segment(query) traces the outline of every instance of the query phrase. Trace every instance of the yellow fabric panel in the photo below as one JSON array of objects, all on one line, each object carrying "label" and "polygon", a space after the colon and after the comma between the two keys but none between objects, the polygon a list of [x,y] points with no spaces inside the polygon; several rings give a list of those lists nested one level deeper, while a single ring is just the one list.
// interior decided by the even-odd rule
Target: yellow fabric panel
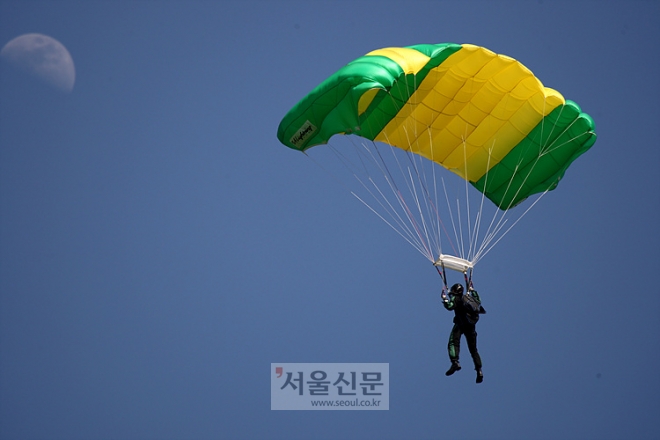
[{"label": "yellow fabric panel", "polygon": [[414,49],[393,47],[389,48],[379,49],[366,54],[366,56],[371,56],[373,55],[386,57],[397,63],[403,70],[405,74],[416,74],[427,64],[430,59],[429,57]]},{"label": "yellow fabric panel", "polygon": [[[492,162],[498,163],[511,150],[510,145],[516,145],[522,139],[520,131],[512,125],[510,121],[505,121],[493,137],[490,145],[476,145],[466,142],[465,147],[462,143],[457,144],[457,148],[453,149],[451,153],[447,158],[444,166],[449,169],[456,170],[459,175],[472,181],[479,180],[474,175],[483,176],[487,170],[479,170],[476,163],[472,163],[472,154],[478,149],[487,153],[490,146],[491,152],[491,168],[494,164]],[[467,149],[467,175],[462,174],[465,168],[465,158],[464,149]]]},{"label": "yellow fabric panel", "polygon": [[532,72],[521,64],[517,62],[513,62],[508,65],[497,73],[490,77],[490,81],[500,88],[503,92],[508,92],[512,90],[517,86],[519,82],[526,78],[533,77]]},{"label": "yellow fabric panel", "polygon": [[433,124],[435,116],[434,112],[429,109],[425,104],[422,103],[416,106],[410,116],[427,127],[429,127]]},{"label": "yellow fabric panel", "polygon": [[487,147],[491,147],[490,142],[493,138],[493,133],[496,133],[504,124],[506,122],[489,114],[484,118],[479,126],[474,130],[466,141],[472,144]]},{"label": "yellow fabric panel", "polygon": [[547,115],[551,110],[548,110],[547,107],[551,107],[551,109],[554,109],[560,105],[565,104],[565,100],[563,96],[557,91],[553,89],[549,88],[545,88],[544,91],[545,92],[543,98],[539,95],[538,98],[531,101],[536,111],[545,115]]},{"label": "yellow fabric panel", "polygon": [[536,111],[530,101],[525,101],[516,114],[509,118],[509,122],[520,131],[522,138],[528,133],[540,122],[541,114]]},{"label": "yellow fabric panel", "polygon": [[501,100],[501,93],[491,84],[487,82],[475,95],[473,101],[472,99],[472,104],[484,112],[489,113],[493,110],[494,107],[498,105]]},{"label": "yellow fabric panel", "polygon": [[478,106],[471,102],[468,102],[461,110],[459,113],[460,118],[469,124],[475,127],[482,122],[489,113],[486,111],[481,110]]},{"label": "yellow fabric panel", "polygon": [[391,132],[381,132],[378,137],[377,140],[388,144],[396,146],[407,151],[412,149],[412,151],[417,152],[417,148],[412,147],[412,141],[408,135],[407,130],[395,130]]},{"label": "yellow fabric panel", "polygon": [[375,88],[366,91],[360,98],[358,104],[358,115],[362,114],[366,111],[380,89]]},{"label": "yellow fabric panel", "polygon": [[[461,89],[469,77],[458,71],[447,71],[442,77],[439,82],[435,85],[434,89],[443,96],[449,97],[455,102],[462,102],[454,100],[456,95]],[[466,91],[463,96],[470,92]]]},{"label": "yellow fabric panel", "polygon": [[444,62],[434,70],[438,74],[442,76],[444,72],[451,70],[458,73],[462,76],[467,77],[473,77],[487,64],[498,55],[485,48],[467,44],[464,44],[460,50],[452,55]]},{"label": "yellow fabric panel", "polygon": [[446,145],[455,145],[462,144],[462,140],[460,136],[456,136],[447,130],[443,130],[433,133],[433,155],[436,161],[442,162],[443,166],[448,167],[444,162],[446,161],[448,156],[455,150],[453,149],[445,148]]},{"label": "yellow fabric panel", "polygon": [[479,92],[486,83],[486,79],[479,79],[472,77],[467,77],[464,83],[454,96],[454,101],[462,103],[469,103]]},{"label": "yellow fabric panel", "polygon": [[[495,160],[495,157],[489,155],[488,149],[481,147],[468,147],[463,155],[463,148],[460,148],[454,151],[462,153],[460,156],[451,157],[457,162],[457,167],[451,170],[466,180],[468,178],[472,179],[472,175],[484,175],[493,166],[493,162],[497,163],[500,160]],[[465,167],[464,158],[469,157],[468,163],[467,174],[465,172]]]},{"label": "yellow fabric panel", "polygon": [[431,70],[413,95],[381,132],[376,139],[414,152],[437,162],[470,181],[477,181],[504,157],[547,115],[556,107],[564,103],[564,99],[557,91],[544,87],[529,69],[513,59],[474,45],[463,45],[462,49],[452,55],[439,66]]},{"label": "yellow fabric panel", "polygon": [[491,78],[496,74],[510,65],[517,62],[511,58],[506,56],[500,55],[492,58],[481,70],[476,76],[479,78],[487,79]]},{"label": "yellow fabric panel", "polygon": [[438,114],[434,119],[432,126],[432,132],[437,133],[441,131],[445,127],[454,119],[455,115],[451,114]]}]

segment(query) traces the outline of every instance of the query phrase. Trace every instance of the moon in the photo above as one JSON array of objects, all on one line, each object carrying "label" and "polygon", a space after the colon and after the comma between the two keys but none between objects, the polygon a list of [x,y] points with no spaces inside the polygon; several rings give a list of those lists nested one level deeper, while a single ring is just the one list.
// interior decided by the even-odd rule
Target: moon
[{"label": "moon", "polygon": [[0,57],[12,66],[35,77],[45,83],[65,93],[71,92],[75,82],[75,69],[72,57],[64,45],[53,38],[42,34],[31,33],[16,37],[7,43],[0,52]]}]

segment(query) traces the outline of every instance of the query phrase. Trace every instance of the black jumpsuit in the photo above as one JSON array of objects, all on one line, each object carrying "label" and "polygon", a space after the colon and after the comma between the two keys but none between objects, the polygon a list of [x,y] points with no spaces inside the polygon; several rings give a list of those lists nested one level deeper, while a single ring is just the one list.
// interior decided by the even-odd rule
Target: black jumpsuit
[{"label": "black jumpsuit", "polygon": [[[477,349],[477,339],[476,324],[479,318],[479,313],[485,313],[484,307],[479,306],[479,312],[472,311],[466,303],[462,295],[455,295],[450,293],[447,301],[443,301],[444,307],[448,310],[453,310],[455,314],[453,327],[449,337],[448,348],[449,357],[452,362],[458,362],[460,350],[460,341],[461,335],[465,336],[470,353],[476,370],[480,370],[482,367],[481,359]],[[471,289],[470,294],[480,302],[478,293]]]}]

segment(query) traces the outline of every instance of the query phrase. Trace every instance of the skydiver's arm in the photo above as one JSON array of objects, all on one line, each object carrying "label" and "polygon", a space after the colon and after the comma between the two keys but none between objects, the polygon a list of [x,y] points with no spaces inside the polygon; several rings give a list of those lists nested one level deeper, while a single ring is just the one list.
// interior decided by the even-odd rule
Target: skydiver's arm
[{"label": "skydiver's arm", "polygon": [[453,295],[449,295],[444,297],[443,300],[443,306],[448,310],[453,310],[455,306],[454,296]]}]

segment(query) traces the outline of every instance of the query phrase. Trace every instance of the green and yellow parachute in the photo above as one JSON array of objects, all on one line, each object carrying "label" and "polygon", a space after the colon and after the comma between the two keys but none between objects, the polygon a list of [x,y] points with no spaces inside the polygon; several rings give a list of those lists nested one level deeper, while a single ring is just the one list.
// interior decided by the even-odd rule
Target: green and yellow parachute
[{"label": "green and yellow parachute", "polygon": [[427,158],[467,180],[503,211],[515,206],[531,195],[554,189],[572,162],[591,147],[596,139],[593,120],[574,102],[567,100],[557,91],[546,87],[521,63],[511,58],[474,45],[445,43],[376,50],[350,63],[325,80],[288,112],[278,128],[278,139],[288,147],[302,151],[327,142],[336,134],[353,134],[370,140],[382,142]]}]

